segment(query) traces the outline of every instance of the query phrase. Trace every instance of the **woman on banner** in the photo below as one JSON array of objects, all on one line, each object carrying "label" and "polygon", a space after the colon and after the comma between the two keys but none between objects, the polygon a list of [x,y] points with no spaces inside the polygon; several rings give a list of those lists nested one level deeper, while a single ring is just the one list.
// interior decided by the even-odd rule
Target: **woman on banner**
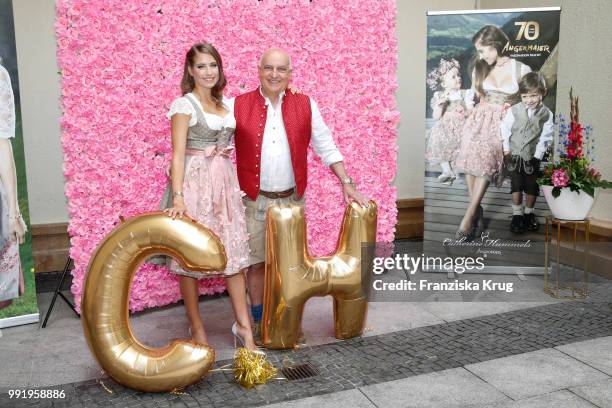
[{"label": "woman on banner", "polygon": [[[233,115],[225,104],[222,93],[226,83],[221,58],[218,52],[210,43],[200,43],[192,46],[186,55],[181,83],[182,96],[174,100],[167,115],[171,122],[173,152],[171,166],[171,181],[165,197],[166,211],[173,218],[187,214],[217,234],[225,247],[228,261],[223,273],[236,320],[232,327],[232,334],[249,350],[258,350],[253,340],[246,298],[246,283],[244,274],[239,271],[249,265],[248,238],[241,195],[236,174],[229,156],[232,149],[231,144],[236,124]],[[205,277],[201,274],[182,270],[176,261],[171,261],[170,268],[172,272],[179,275],[180,288],[189,322],[192,339],[196,343],[207,344],[208,340],[200,314],[198,280]]]},{"label": "woman on banner", "polygon": [[486,25],[473,36],[472,41],[477,52],[472,75],[472,86],[478,102],[467,118],[457,158],[456,165],[465,175],[470,202],[456,234],[455,239],[472,239],[482,231],[483,217],[482,199],[491,181],[497,182],[501,180],[501,172],[503,164],[503,152],[500,125],[505,111],[512,105],[518,102],[517,94],[521,77],[531,71],[530,67],[510,57],[504,48],[509,42],[507,35],[496,26]]},{"label": "woman on banner", "polygon": [[9,72],[0,64],[0,309],[12,304],[12,300],[20,296],[24,290],[24,279],[19,254],[19,245],[24,242],[26,226],[21,215],[18,202],[16,168],[14,161],[12,147],[10,139],[15,137],[15,105]]}]

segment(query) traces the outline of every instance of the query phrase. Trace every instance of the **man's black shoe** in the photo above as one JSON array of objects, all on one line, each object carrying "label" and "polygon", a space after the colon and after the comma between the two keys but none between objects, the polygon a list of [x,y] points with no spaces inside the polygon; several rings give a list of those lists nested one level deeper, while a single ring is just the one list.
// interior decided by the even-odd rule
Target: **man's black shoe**
[{"label": "man's black shoe", "polygon": [[510,231],[514,233],[520,233],[524,232],[524,223],[523,216],[521,215],[513,215],[512,220],[510,226]]},{"label": "man's black shoe", "polygon": [[530,214],[526,214],[525,213],[523,222],[524,224],[524,228],[529,231],[537,231],[539,228],[539,223],[534,213],[528,213]]}]

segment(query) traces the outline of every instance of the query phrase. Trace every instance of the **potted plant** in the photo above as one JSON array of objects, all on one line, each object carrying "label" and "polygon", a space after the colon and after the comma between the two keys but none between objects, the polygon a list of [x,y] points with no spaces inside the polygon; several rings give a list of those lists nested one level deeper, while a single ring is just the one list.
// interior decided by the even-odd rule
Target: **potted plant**
[{"label": "potted plant", "polygon": [[561,114],[559,117],[559,126],[558,151],[559,157],[545,167],[542,176],[537,181],[542,187],[546,200],[553,215],[558,219],[573,220],[582,220],[586,218],[594,203],[596,188],[612,188],[612,183],[603,179],[600,173],[592,165],[593,160],[592,154],[594,146],[591,126],[583,127],[579,121],[578,97],[574,97],[570,88],[570,125]]}]

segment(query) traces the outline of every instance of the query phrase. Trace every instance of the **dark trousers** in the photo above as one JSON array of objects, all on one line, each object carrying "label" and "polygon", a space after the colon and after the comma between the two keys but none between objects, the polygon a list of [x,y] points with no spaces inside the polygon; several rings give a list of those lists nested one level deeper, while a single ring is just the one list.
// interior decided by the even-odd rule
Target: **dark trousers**
[{"label": "dark trousers", "polygon": [[511,192],[523,192],[529,195],[538,196],[540,188],[537,179],[541,176],[540,167],[540,160],[533,158],[530,160],[526,161],[519,156],[512,156],[505,159],[504,164],[511,180]]}]

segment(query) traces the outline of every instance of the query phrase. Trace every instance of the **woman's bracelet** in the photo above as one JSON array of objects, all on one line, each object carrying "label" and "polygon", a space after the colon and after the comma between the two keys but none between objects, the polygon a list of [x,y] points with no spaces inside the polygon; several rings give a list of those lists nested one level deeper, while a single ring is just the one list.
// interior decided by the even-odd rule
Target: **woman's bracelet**
[{"label": "woman's bracelet", "polygon": [[19,213],[13,216],[9,215],[9,219],[13,219],[17,220],[22,218],[22,215],[23,214]]},{"label": "woman's bracelet", "polygon": [[173,197],[184,197],[183,192],[177,191],[175,192],[173,192]]}]

